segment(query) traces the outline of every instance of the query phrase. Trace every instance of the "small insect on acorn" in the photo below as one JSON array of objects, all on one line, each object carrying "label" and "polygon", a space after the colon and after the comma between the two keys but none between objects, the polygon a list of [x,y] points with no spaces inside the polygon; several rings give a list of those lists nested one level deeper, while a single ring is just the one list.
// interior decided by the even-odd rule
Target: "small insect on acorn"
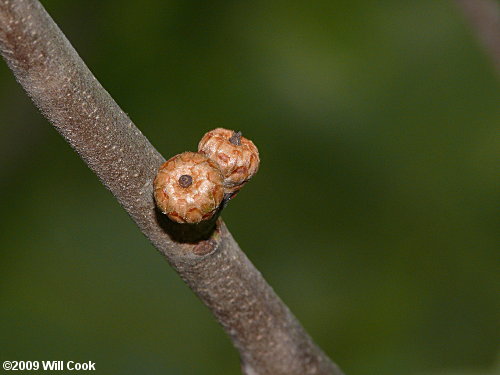
[{"label": "small insect on acorn", "polygon": [[245,183],[249,181],[258,170],[260,161],[258,149],[252,141],[242,136],[241,132],[237,132],[230,130],[221,128],[217,128],[206,133],[198,144],[198,151],[202,153],[218,164],[225,180],[223,181],[225,194],[233,196],[242,188]]},{"label": "small insect on acorn", "polygon": [[179,223],[197,223],[212,218],[222,202],[224,196],[223,177],[218,165],[213,161],[201,153],[185,152],[173,157],[160,166],[158,173],[154,181],[154,197],[158,208],[172,220]]}]

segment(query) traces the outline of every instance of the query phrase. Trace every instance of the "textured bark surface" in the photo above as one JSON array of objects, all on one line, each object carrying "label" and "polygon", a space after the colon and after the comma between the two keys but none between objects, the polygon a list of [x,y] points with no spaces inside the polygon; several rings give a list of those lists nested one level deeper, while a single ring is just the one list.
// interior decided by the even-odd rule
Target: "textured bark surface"
[{"label": "textured bark surface", "polygon": [[153,180],[159,166],[165,161],[103,88],[88,69],[37,0],[0,0],[0,51],[16,78],[46,118],[51,122],[113,194],[143,232],[176,270],[181,277],[210,309],[229,335],[240,354],[243,372],[248,375],[272,375],[341,374],[341,372],[315,344],[291,313],[240,249],[221,220],[195,225],[183,225],[172,223],[156,210],[153,198]]}]

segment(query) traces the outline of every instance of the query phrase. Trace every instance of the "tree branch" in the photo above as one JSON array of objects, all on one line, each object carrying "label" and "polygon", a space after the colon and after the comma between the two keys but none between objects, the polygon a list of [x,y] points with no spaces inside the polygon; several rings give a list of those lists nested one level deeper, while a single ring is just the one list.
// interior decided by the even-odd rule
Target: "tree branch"
[{"label": "tree branch", "polygon": [[470,25],[472,30],[482,44],[485,51],[491,58],[495,69],[498,75],[500,75],[500,6],[497,0],[454,0],[460,9],[461,9]]},{"label": "tree branch", "polygon": [[152,183],[158,167],[165,160],[141,133],[90,72],[68,41],[37,0],[0,0],[0,51],[16,78],[39,109],[76,151],[117,199],[143,232],[211,311],[230,337],[240,354],[243,373],[247,375],[270,375],[341,374],[340,370],[314,343],[292,314],[243,253],[221,220],[200,226],[173,225],[155,210]]}]

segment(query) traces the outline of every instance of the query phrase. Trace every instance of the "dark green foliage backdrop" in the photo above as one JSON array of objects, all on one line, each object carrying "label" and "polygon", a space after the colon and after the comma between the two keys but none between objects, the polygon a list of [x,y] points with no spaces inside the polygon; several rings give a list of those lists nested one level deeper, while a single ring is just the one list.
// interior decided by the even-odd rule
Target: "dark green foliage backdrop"
[{"label": "dark green foliage backdrop", "polygon": [[[262,170],[222,215],[241,246],[321,346],[350,374],[492,374],[496,365],[498,338],[498,197],[499,101],[499,87],[489,61],[450,1],[378,1],[297,1],[45,0],[44,5],[103,84],[144,133],[166,157],[194,148],[203,133],[216,126],[240,129],[261,148]],[[0,360],[93,360],[100,374],[238,374],[238,358],[222,330],[65,142],[38,114],[2,62],[0,69],[1,250],[0,255]]]}]

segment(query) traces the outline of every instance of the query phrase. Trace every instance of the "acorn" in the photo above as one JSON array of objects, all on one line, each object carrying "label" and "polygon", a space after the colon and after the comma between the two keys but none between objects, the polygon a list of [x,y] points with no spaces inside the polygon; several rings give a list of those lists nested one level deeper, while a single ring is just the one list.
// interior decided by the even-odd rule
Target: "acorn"
[{"label": "acorn", "polygon": [[252,178],[258,170],[260,161],[258,149],[252,141],[242,136],[241,132],[221,128],[217,128],[206,133],[198,144],[198,151],[202,153],[218,164],[223,175],[224,179],[224,185],[225,195],[233,196],[240,190],[242,186]]},{"label": "acorn", "polygon": [[160,166],[158,173],[154,181],[154,197],[158,208],[172,220],[178,223],[198,223],[213,217],[222,202],[224,195],[223,183],[224,179],[218,165],[213,161],[201,153],[185,152],[173,157]]}]

